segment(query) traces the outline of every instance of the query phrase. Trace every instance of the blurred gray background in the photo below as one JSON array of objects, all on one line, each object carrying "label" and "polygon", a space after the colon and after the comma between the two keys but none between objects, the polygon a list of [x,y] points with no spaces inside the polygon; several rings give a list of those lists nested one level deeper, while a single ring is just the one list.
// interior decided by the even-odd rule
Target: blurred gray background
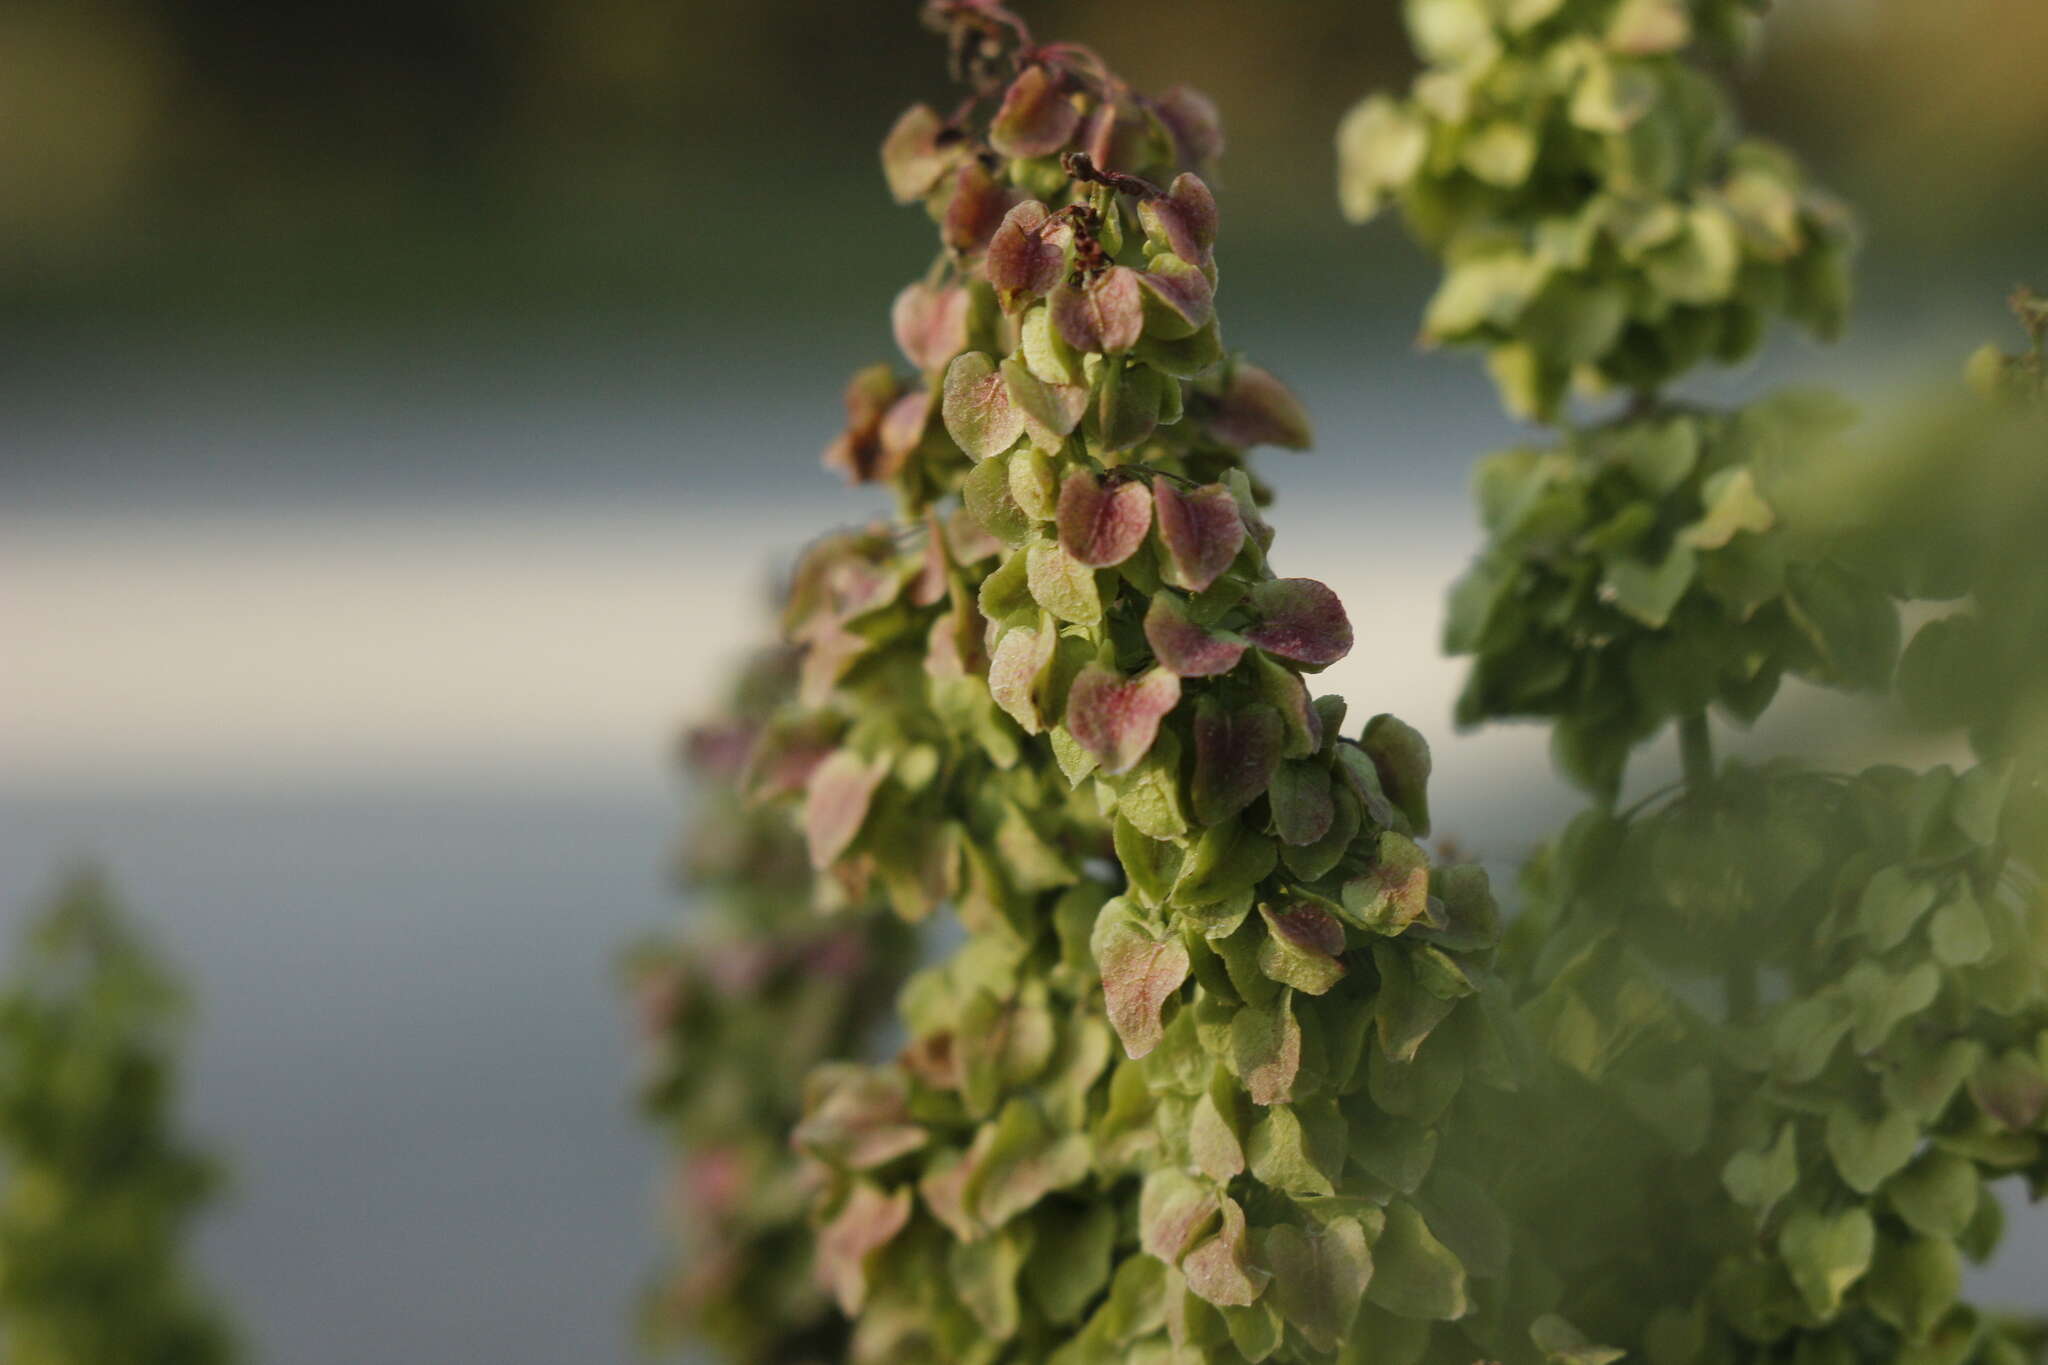
[{"label": "blurred gray background", "polygon": [[[235,1195],[202,1237],[204,1262],[268,1361],[623,1360],[627,1305],[651,1253],[656,1151],[630,1121],[631,1054],[608,974],[620,943],[679,914],[662,865],[687,803],[666,764],[675,727],[716,695],[726,665],[764,634],[768,582],[802,540],[873,507],[816,468],[846,372],[888,354],[888,300],[926,261],[928,226],[881,192],[872,148],[900,104],[939,94],[940,53],[905,4],[662,5],[640,0],[233,5],[223,0],[13,0],[0,8],[0,301],[0,909],[10,925],[73,857],[101,858],[201,993],[188,1119],[238,1161]],[[1453,736],[1447,716],[1459,673],[1434,647],[1442,592],[1477,542],[1463,487],[1473,457],[1516,437],[1469,358],[1419,355],[1409,342],[1430,276],[1397,231],[1335,222],[1329,130],[1350,99],[1406,76],[1392,4],[1069,3],[1024,4],[1039,29],[1094,42],[1138,80],[1190,80],[1219,99],[1233,140],[1222,175],[1224,308],[1231,340],[1292,382],[1319,421],[1318,453],[1270,458],[1283,570],[1330,581],[1359,625],[1359,647],[1329,678],[1359,709],[1399,711],[1433,736],[1443,829],[1505,870],[1570,807],[1532,730]],[[1865,216],[1864,304],[1850,343],[1827,353],[1782,341],[1758,364],[1697,386],[1722,397],[1793,379],[1835,382],[1880,407],[1999,330],[2002,291],[2048,272],[2041,254],[2048,11],[2009,0],[1932,7],[1812,0],[1787,15],[1743,89],[1752,122],[1806,151]],[[2031,1211],[1981,1289],[2039,1305],[2048,1286],[2048,1220]],[[1794,702],[1754,744],[1824,751],[1834,742]]]}]

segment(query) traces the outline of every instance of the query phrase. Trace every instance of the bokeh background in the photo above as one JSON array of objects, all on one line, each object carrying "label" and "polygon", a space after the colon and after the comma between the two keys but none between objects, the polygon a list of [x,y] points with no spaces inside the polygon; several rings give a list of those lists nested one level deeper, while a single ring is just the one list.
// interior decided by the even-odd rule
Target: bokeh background
[{"label": "bokeh background", "polygon": [[[11,925],[70,857],[100,857],[201,993],[189,1120],[238,1160],[234,1198],[202,1238],[203,1261],[270,1362],[623,1360],[629,1300],[653,1242],[654,1151],[629,1118],[630,1054],[606,973],[619,943],[678,914],[663,858],[688,801],[668,773],[670,736],[764,627],[767,583],[796,544],[870,506],[817,469],[845,373],[888,354],[887,302],[927,261],[927,225],[887,202],[872,151],[899,106],[941,93],[941,54],[906,0],[357,0],[0,0],[0,910]],[[1335,218],[1331,128],[1352,99],[1407,75],[1394,0],[1023,2],[1036,27],[1097,45],[1139,83],[1192,82],[1218,99],[1231,137],[1220,182],[1228,339],[1292,381],[1320,422],[1320,452],[1270,461],[1287,571],[1326,578],[1350,604],[1361,646],[1330,678],[1360,708],[1397,710],[1435,736],[1445,827],[1504,870],[1568,805],[1530,730],[1454,738],[1447,719],[1458,670],[1434,649],[1440,594],[1476,543],[1462,488],[1472,457],[1515,436],[1470,360],[1417,354],[1410,341],[1430,275],[1393,226],[1351,230]],[[2000,296],[2024,278],[2048,285],[2048,9],[2027,0],[1805,0],[1784,6],[1762,60],[1738,74],[1750,122],[1801,149],[1863,215],[1862,307],[1850,341],[1828,352],[1780,341],[1757,364],[1700,386],[1724,398],[1790,379],[1833,382],[1879,408],[2001,330]],[[2048,1279],[2048,1226],[2034,1213],[1979,1284],[1990,1297],[2038,1303]],[[1826,750],[1840,736],[1795,706],[1759,744]]]}]

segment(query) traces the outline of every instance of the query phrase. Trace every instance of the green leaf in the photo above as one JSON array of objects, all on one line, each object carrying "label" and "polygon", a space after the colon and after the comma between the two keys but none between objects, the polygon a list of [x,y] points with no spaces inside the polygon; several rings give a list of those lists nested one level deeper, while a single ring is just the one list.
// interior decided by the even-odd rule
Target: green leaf
[{"label": "green leaf", "polygon": [[1774,1142],[1766,1148],[1737,1152],[1725,1165],[1722,1174],[1723,1185],[1736,1202],[1751,1211],[1760,1224],[1767,1219],[1777,1204],[1796,1187],[1798,1176],[1796,1127],[1789,1122],[1782,1125]]},{"label": "green leaf", "polygon": [[1817,657],[1816,678],[1830,685],[1876,691],[1888,686],[1899,647],[1900,633],[1896,607],[1880,588],[1825,561],[1816,565],[1795,565],[1788,569],[1785,602],[1793,620],[1811,644]]},{"label": "green leaf", "polygon": [[1274,774],[1268,794],[1276,833],[1284,844],[1300,847],[1312,845],[1329,833],[1336,819],[1336,807],[1328,768],[1316,761],[1290,760],[1281,763]]},{"label": "green leaf", "polygon": [[1055,1045],[1053,1019],[1044,1004],[1002,1000],[987,991],[976,991],[960,1010],[955,1050],[962,1099],[971,1114],[979,1116],[992,1112],[1003,1095],[1036,1078],[1049,1062]]},{"label": "green leaf", "polygon": [[1114,366],[1097,385],[1096,400],[1084,430],[1091,443],[1091,452],[1099,457],[1135,448],[1149,438],[1161,421],[1176,414],[1165,409],[1179,391],[1176,383],[1148,364],[1136,363]]},{"label": "green leaf", "polygon": [[1829,1110],[1825,1127],[1826,1146],[1843,1181],[1859,1193],[1870,1194],[1910,1160],[1921,1137],[1919,1126],[1910,1113],[1891,1109],[1874,1119],[1860,1115],[1845,1102]]},{"label": "green leaf", "polygon": [[972,1241],[956,1241],[949,1244],[946,1253],[947,1270],[954,1290],[987,1336],[1000,1342],[1016,1335],[1023,1318],[1018,1293],[1018,1277],[1031,1247],[1029,1225],[1013,1225],[999,1233]]},{"label": "green leaf", "polygon": [[1026,313],[1021,329],[1019,352],[1031,374],[1047,386],[1082,387],[1085,396],[1084,373],[1080,359],[1053,325],[1049,306],[1037,306]]},{"label": "green leaf", "polygon": [[1940,1115],[1981,1061],[1985,1050],[1979,1041],[1968,1039],[1952,1039],[1940,1044],[1890,1050],[1893,1066],[1880,1077],[1884,1103],[1911,1112],[1924,1122],[1930,1122]]},{"label": "green leaf", "polygon": [[1164,552],[1161,575],[1171,584],[1198,593],[1207,590],[1237,558],[1246,537],[1246,526],[1234,495],[1222,484],[1211,484],[1183,492],[1164,478],[1155,484],[1154,493],[1158,539]]},{"label": "green leaf", "polygon": [[1284,726],[1282,757],[1301,758],[1318,752],[1323,742],[1320,713],[1315,709],[1300,672],[1260,651],[1253,653],[1253,679],[1258,695],[1280,714]]},{"label": "green leaf", "polygon": [[1374,762],[1383,791],[1407,819],[1409,833],[1426,838],[1431,828],[1427,787],[1433,763],[1427,740],[1409,724],[1390,714],[1380,714],[1368,721],[1359,744]]},{"label": "green leaf", "polygon": [[1015,628],[1004,633],[989,661],[988,688],[994,702],[1028,734],[1040,734],[1046,724],[1040,705],[1058,642],[1056,631],[1048,620],[1041,629]]},{"label": "green leaf", "polygon": [[1077,469],[1069,473],[1060,489],[1057,513],[1060,544],[1076,563],[1093,568],[1113,567],[1129,558],[1143,543],[1152,525],[1152,496],[1147,486],[1137,479],[1106,485],[1089,471]]},{"label": "green leaf", "polygon": [[1231,1063],[1254,1103],[1268,1106],[1286,1102],[1292,1095],[1293,1086],[1301,1065],[1302,1033],[1292,1009],[1292,991],[1283,991],[1270,1009],[1247,1005],[1239,1009],[1230,1022]]},{"label": "green leaf", "polygon": [[1983,764],[1963,774],[1957,781],[1951,805],[1951,818],[1956,827],[1966,838],[1979,845],[1991,845],[1999,841],[2002,816],[2013,774],[2009,765]]},{"label": "green leaf", "polygon": [[970,1171],[964,1190],[966,1205],[990,1230],[1037,1204],[1049,1192],[1073,1185],[1087,1176],[1094,1158],[1087,1137],[1077,1133],[1062,1135],[1053,1132],[1037,1105],[1019,1096],[1008,1101],[995,1121],[981,1129],[970,1152]]},{"label": "green leaf", "polygon": [[1161,1012],[1165,1002],[1178,992],[1190,973],[1189,951],[1179,936],[1160,931],[1135,914],[1126,900],[1118,896],[1104,904],[1091,937],[1091,947],[1100,971],[1108,1015],[1129,1057],[1143,1057],[1158,1045],[1162,1036]]},{"label": "green leaf", "polygon": [[924,1146],[929,1139],[926,1128],[909,1120],[907,1084],[901,1072],[827,1061],[813,1069],[804,1080],[804,1111],[791,1136],[792,1143],[813,1158],[854,1171],[874,1169]]},{"label": "green leaf", "polygon": [[1947,1239],[1917,1237],[1901,1240],[1885,1239],[1877,1248],[1862,1298],[1874,1313],[1911,1341],[1925,1341],[1955,1305],[1961,1293],[1961,1263],[1955,1243]]},{"label": "green leaf", "polygon": [[1150,1255],[1169,1265],[1178,1265],[1184,1253],[1210,1228],[1221,1212],[1217,1191],[1181,1170],[1165,1166],[1147,1175],[1140,1190],[1138,1228],[1141,1246]]},{"label": "green leaf", "polygon": [[1644,64],[1601,59],[1592,60],[1575,88],[1569,111],[1572,122],[1587,131],[1620,135],[1627,133],[1656,108],[1663,92],[1655,76]]},{"label": "green leaf", "polygon": [[[1285,1342],[1285,1324],[1270,1300],[1263,1298],[1248,1306],[1226,1306],[1218,1310],[1227,1328],[1231,1346],[1250,1365],[1258,1365],[1274,1355]],[[1173,1365],[1170,1361],[1160,1365]]]},{"label": "green leaf", "polygon": [[1628,319],[1628,294],[1618,283],[1558,273],[1545,283],[1522,313],[1518,327],[1532,349],[1547,360],[1566,367],[1596,362],[1615,346]]},{"label": "green leaf", "polygon": [[1183,859],[1182,849],[1172,842],[1154,838],[1140,830],[1120,809],[1113,824],[1113,840],[1115,852],[1133,891],[1141,903],[1155,908],[1166,903],[1173,881],[1177,878]]},{"label": "green leaf", "polygon": [[1794,1285],[1810,1311],[1824,1320],[1832,1318],[1841,1307],[1847,1291],[1868,1271],[1874,1251],[1875,1229],[1869,1212],[1860,1205],[1852,1205],[1828,1214],[1804,1207],[1789,1214],[1779,1233],[1778,1246]]},{"label": "green leaf", "polygon": [[1261,367],[1239,359],[1231,365],[1225,387],[1207,421],[1210,433],[1240,449],[1269,444],[1292,450],[1305,450],[1314,443],[1310,419],[1295,395],[1279,379]]},{"label": "green leaf", "polygon": [[1209,279],[1198,267],[1169,252],[1154,256],[1145,270],[1137,276],[1141,285],[1146,335],[1167,341],[1184,340],[1209,323],[1213,315],[1213,288]]},{"label": "green leaf", "polygon": [[1140,831],[1155,839],[1178,840],[1188,832],[1189,826],[1181,804],[1180,745],[1173,733],[1168,730],[1158,733],[1148,757],[1119,785],[1116,794],[1116,810]]},{"label": "green leaf", "polygon": [[1249,645],[1233,632],[1216,630],[1195,620],[1178,594],[1163,591],[1154,596],[1144,618],[1144,633],[1160,665],[1183,678],[1215,676],[1230,672],[1238,664]]},{"label": "green leaf", "polygon": [[1901,1023],[1930,1007],[1940,992],[1940,970],[1931,962],[1920,962],[1896,977],[1868,961],[1858,962],[1844,977],[1842,984],[1853,1007],[1854,1045],[1858,1052],[1870,1053],[1880,1046]]},{"label": "green leaf", "polygon": [[1280,854],[1291,872],[1306,881],[1319,880],[1335,867],[1349,849],[1361,826],[1362,818],[1358,801],[1348,789],[1332,784],[1333,818],[1328,831],[1314,843],[1302,846],[1283,846]]},{"label": "green leaf", "polygon": [[1981,1194],[1980,1178],[1974,1164],[1962,1157],[1930,1147],[1886,1184],[1883,1194],[1906,1224],[1928,1237],[1955,1239],[1965,1232],[1975,1214]]},{"label": "green leaf", "polygon": [[2036,1127],[2048,1111],[2048,1069],[2036,1056],[2021,1048],[2012,1048],[1980,1064],[1968,1081],[1970,1096],[1991,1121],[2014,1133],[2023,1133]]},{"label": "green leaf", "polygon": [[[1222,362],[1225,356],[1218,322],[1213,318],[1189,336],[1168,340],[1148,332],[1132,350],[1132,357],[1157,374],[1168,377],[1169,381],[1161,386],[1158,414],[1158,425],[1172,426],[1182,418],[1182,389],[1174,380],[1198,378],[1205,375]],[[1211,430],[1222,439],[1229,439],[1211,423]]]},{"label": "green leaf", "polygon": [[1798,1000],[1779,1013],[1771,1034],[1772,1069],[1779,1079],[1794,1085],[1811,1081],[1824,1070],[1838,1045],[1857,1020],[1855,1006],[1838,993],[1821,993]]},{"label": "green leaf", "polygon": [[1343,906],[1360,926],[1376,933],[1397,936],[1428,913],[1430,870],[1428,855],[1411,839],[1390,829],[1380,835],[1376,860],[1371,870],[1345,883],[1342,893]]},{"label": "green leaf", "polygon": [[1514,188],[1526,182],[1536,159],[1537,143],[1534,133],[1521,123],[1506,119],[1497,119],[1470,130],[1460,150],[1461,162],[1477,179],[1502,188]]},{"label": "green leaf", "polygon": [[1606,562],[1602,587],[1618,608],[1655,630],[1663,628],[1695,579],[1698,565],[1696,552],[1688,544],[1674,543],[1661,560],[1653,564],[1630,557],[1615,557]]},{"label": "green leaf", "polygon": [[1227,708],[1211,695],[1199,699],[1194,720],[1195,764],[1189,797],[1197,822],[1212,826],[1232,819],[1264,794],[1280,762],[1284,728],[1279,712],[1269,705],[1255,704]]},{"label": "green leaf", "polygon": [[885,177],[894,200],[900,204],[909,204],[924,197],[961,153],[956,146],[940,144],[939,136],[946,126],[944,118],[929,106],[921,103],[909,108],[898,118],[885,139],[881,153]]},{"label": "green leaf", "polygon": [[1372,1176],[1399,1193],[1412,1195],[1418,1190],[1434,1164],[1439,1141],[1436,1129],[1375,1109],[1353,1119],[1351,1158]]},{"label": "green leaf", "polygon": [[1070,786],[1076,786],[1097,767],[1097,759],[1079,744],[1065,728],[1055,728],[1050,731],[1049,738],[1056,764]]},{"label": "green leaf", "polygon": [[1931,880],[1918,876],[1903,865],[1892,865],[1879,870],[1866,885],[1858,903],[1858,923],[1868,938],[1872,952],[1885,953],[1902,943],[1939,897],[1939,887]]},{"label": "green leaf", "polygon": [[1568,1320],[1555,1314],[1544,1314],[1533,1320],[1529,1330],[1530,1339],[1542,1351],[1550,1365],[1610,1365],[1626,1356],[1627,1351],[1596,1345]]},{"label": "green leaf", "polygon": [[1222,1224],[1216,1233],[1187,1252],[1180,1263],[1190,1291],[1208,1303],[1221,1307],[1240,1307],[1252,1304],[1263,1291],[1271,1275],[1249,1262],[1246,1223],[1242,1207],[1227,1195],[1221,1201]]},{"label": "green leaf", "polygon": [[1273,1276],[1271,1296],[1276,1309],[1316,1351],[1335,1351],[1349,1335],[1375,1268],[1363,1226],[1354,1218],[1334,1218],[1311,1232],[1286,1223],[1264,1230],[1260,1255]]},{"label": "green leaf", "polygon": [[[1097,758],[1104,773],[1112,776],[1132,771],[1151,749],[1163,719],[1180,700],[1180,681],[1176,676],[1157,667],[1135,678],[1125,678],[1093,663],[1083,668],[1069,691],[1064,718],[1064,725],[1081,747]],[[1130,817],[1149,833],[1160,834],[1156,822],[1149,824],[1133,810]]]},{"label": "green leaf", "polygon": [[1111,1257],[1115,1246],[1118,1222],[1115,1207],[1106,1201],[1091,1201],[1077,1205],[1048,1202],[1034,1216],[1035,1236],[1023,1275],[1024,1291],[1050,1322],[1061,1325],[1077,1322],[1096,1294],[1109,1282]]},{"label": "green leaf", "polygon": [[1125,266],[1115,266],[1077,285],[1064,283],[1055,289],[1049,300],[1051,320],[1063,340],[1077,352],[1108,354],[1127,350],[1138,341],[1144,322],[1142,292],[1137,272]]},{"label": "green leaf", "polygon": [[1011,399],[1010,391],[994,359],[982,352],[967,352],[955,357],[946,370],[941,407],[942,420],[954,442],[974,460],[984,461],[1009,449],[1025,432],[1024,414]]},{"label": "green leaf", "polygon": [[[1291,1195],[1334,1195],[1336,1191],[1330,1176],[1312,1154],[1302,1121],[1291,1105],[1280,1104],[1269,1107],[1252,1129],[1245,1148],[1250,1172],[1265,1185]],[[1338,1142],[1336,1154],[1341,1165],[1342,1143]]]},{"label": "green leaf", "polygon": [[1490,886],[1490,877],[1482,865],[1467,863],[1433,869],[1430,888],[1437,901],[1431,912],[1440,919],[1415,932],[1430,942],[1456,953],[1477,952],[1493,948],[1500,940],[1500,911]]},{"label": "green leaf", "polygon": [[1008,87],[989,126],[988,143],[999,154],[1008,158],[1027,158],[1051,155],[1065,146],[1079,128],[1082,113],[1067,94],[1062,78],[1046,65],[1027,65]]},{"label": "green leaf", "polygon": [[1435,343],[1466,340],[1485,326],[1507,327],[1518,317],[1542,281],[1537,263],[1519,252],[1500,250],[1452,263],[1424,312],[1423,335],[1426,342]]},{"label": "green leaf", "polygon": [[1207,827],[1193,845],[1171,897],[1174,906],[1195,907],[1222,901],[1252,890],[1272,872],[1277,862],[1276,841],[1252,830],[1242,822],[1233,820]]},{"label": "green leaf", "polygon": [[[1014,357],[1003,360],[1000,369],[1011,403],[1020,416],[1030,443],[1019,447],[1019,452],[1035,457],[1033,469],[1044,469],[1044,486],[1049,492],[1051,481],[1050,457],[1062,453],[1068,436],[1079,424],[1087,409],[1088,391],[1084,385],[1047,385],[1036,377],[1022,361]],[[1053,516],[1049,498],[1042,493],[1024,504],[1039,521]]]},{"label": "green leaf", "polygon": [[1378,214],[1388,191],[1406,185],[1422,165],[1430,143],[1427,123],[1386,95],[1372,95],[1353,108],[1340,123],[1337,134],[1340,203],[1345,217],[1355,222],[1365,222]]},{"label": "green leaf", "polygon": [[1196,1101],[1189,1127],[1190,1153],[1197,1167],[1216,1182],[1225,1183],[1246,1169],[1246,1156],[1235,1122],[1237,1086],[1228,1074],[1219,1070],[1217,1077],[1221,1084],[1213,1084]]},{"label": "green leaf", "polygon": [[1605,41],[1610,48],[1625,55],[1644,56],[1680,51],[1692,40],[1693,32],[1690,14],[1683,0],[1623,0],[1609,23]]},{"label": "green leaf", "polygon": [[1109,1339],[1120,1346],[1127,1346],[1138,1338],[1155,1333],[1164,1323],[1167,1305],[1167,1267],[1149,1257],[1130,1257],[1116,1268],[1108,1301],[1098,1313]]},{"label": "green leaf", "polygon": [[[1036,523],[1017,503],[1012,494],[1007,464],[999,460],[987,460],[975,466],[962,481],[961,492],[964,505],[970,517],[986,532],[1004,544],[1014,548],[1028,544],[1037,534]],[[1021,580],[1021,565],[1018,571]]]},{"label": "green leaf", "polygon": [[1030,546],[1026,552],[1028,584],[1033,600],[1061,621],[1087,626],[1101,622],[1103,609],[1093,570],[1078,561],[1058,543],[1040,542]]},{"label": "green leaf", "polygon": [[968,345],[969,292],[960,286],[939,287],[918,280],[902,289],[893,304],[891,318],[895,340],[907,360],[917,369],[928,372],[940,370]]},{"label": "green leaf", "polygon": [[1449,1016],[1456,1003],[1426,988],[1415,970],[1414,959],[1432,948],[1405,949],[1400,945],[1382,941],[1373,943],[1373,957],[1382,979],[1374,1007],[1382,1049],[1390,1060],[1404,1063],[1413,1061],[1426,1038]]},{"label": "green leaf", "polygon": [[818,1274],[844,1312],[850,1316],[858,1314],[870,1291],[869,1276],[875,1258],[902,1230],[911,1216],[911,1191],[907,1186],[886,1194],[880,1187],[864,1180],[855,1182],[840,1209],[817,1232],[814,1259]]},{"label": "green leaf", "polygon": [[865,824],[874,794],[892,767],[887,759],[867,760],[851,749],[839,749],[823,761],[807,780],[804,804],[804,827],[812,867],[821,870],[831,867],[852,844]]},{"label": "green leaf", "polygon": [[1310,995],[1320,996],[1330,990],[1346,973],[1339,956],[1346,946],[1343,926],[1332,916],[1311,902],[1298,901],[1277,906],[1261,902],[1258,907],[1270,934],[1259,947],[1258,966],[1263,975]]},{"label": "green leaf", "polygon": [[1993,944],[1988,923],[1976,897],[1964,887],[1958,897],[1936,911],[1930,924],[1929,939],[1935,959],[1946,966],[1956,967],[1975,965],[1991,954]]},{"label": "green leaf", "polygon": [[1757,492],[1752,471],[1746,467],[1731,467],[1717,472],[1708,478],[1702,490],[1704,516],[1679,534],[1684,543],[1701,550],[1715,550],[1724,547],[1737,535],[1744,532],[1760,534],[1773,528],[1776,521],[1774,510]]},{"label": "green leaf", "polygon": [[1371,1248],[1374,1268],[1366,1290],[1366,1299],[1389,1312],[1405,1318],[1448,1321],[1463,1317],[1469,1307],[1464,1266],[1434,1235],[1420,1213],[1407,1201],[1397,1200],[1387,1205],[1385,1229]]}]

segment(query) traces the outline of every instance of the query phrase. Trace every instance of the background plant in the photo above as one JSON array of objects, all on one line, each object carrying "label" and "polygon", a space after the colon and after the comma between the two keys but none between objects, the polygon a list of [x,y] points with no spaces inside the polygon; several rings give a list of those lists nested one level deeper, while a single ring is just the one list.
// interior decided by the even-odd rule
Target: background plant
[{"label": "background plant", "polygon": [[193,1284],[181,1258],[186,1230],[218,1185],[215,1162],[184,1142],[172,1128],[177,1068],[173,1033],[181,1012],[181,992],[93,874],[72,876],[26,928],[0,996],[0,1157],[8,1176],[0,1218],[0,1354],[18,1365],[127,1365],[139,1361],[207,1365],[236,1357],[227,1321]]},{"label": "background plant", "polygon": [[843,1352],[847,1324],[812,1277],[806,1214],[811,1192],[788,1138],[801,1112],[804,1080],[825,1061],[868,1055],[880,1046],[876,1031],[909,966],[914,942],[901,920],[873,907],[823,919],[811,910],[811,872],[801,835],[779,811],[762,809],[741,795],[779,779],[756,763],[773,716],[795,693],[797,656],[785,647],[762,651],[739,673],[728,712],[689,731],[683,752],[699,801],[676,870],[699,904],[683,936],[638,944],[627,956],[626,975],[642,1037],[641,1106],[677,1148],[665,1191],[666,1227],[677,1236],[677,1260],[647,1289],[641,1331],[649,1344],[672,1344],[684,1333],[736,1360],[831,1359]]},{"label": "background plant", "polygon": [[[1921,535],[1872,534],[1873,500],[1814,496],[1847,412],[1825,395],[1781,395],[1726,415],[1671,401],[1661,386],[1696,360],[1746,355],[1773,311],[1830,332],[1844,303],[1840,213],[1808,194],[1788,156],[1736,138],[1724,97],[1684,54],[1719,55],[1743,26],[1739,7],[1671,1],[1508,5],[1416,0],[1408,16],[1429,65],[1408,102],[1369,99],[1342,130],[1347,208],[1364,217],[1391,200],[1449,267],[1424,327],[1431,339],[1480,343],[1511,410],[1563,422],[1566,387],[1629,393],[1621,410],[1544,448],[1493,456],[1475,480],[1490,545],[1454,595],[1448,644],[1475,659],[1459,717],[1540,716],[1552,721],[1559,762],[1602,800],[1534,861],[1504,963],[1544,1057],[1524,1131],[1544,1138],[1501,1150],[1499,1193],[1549,1252],[1541,1275],[1576,1328],[1648,1359],[2017,1359],[2016,1338],[1959,1301],[1960,1261],[1989,1254],[2000,1220],[1988,1182],[2018,1170],[2041,1182],[2045,965],[2039,879],[2010,846],[2012,754],[1994,741],[1971,770],[1874,768],[1853,775],[1713,762],[1707,709],[1748,724],[1790,672],[1843,688],[1889,689],[1899,642],[1896,599],[1965,592],[1972,573]],[[1613,807],[1630,749],[1677,721],[1686,781],[1624,811]],[[1988,387],[2024,387],[2026,361],[1977,362]]]}]

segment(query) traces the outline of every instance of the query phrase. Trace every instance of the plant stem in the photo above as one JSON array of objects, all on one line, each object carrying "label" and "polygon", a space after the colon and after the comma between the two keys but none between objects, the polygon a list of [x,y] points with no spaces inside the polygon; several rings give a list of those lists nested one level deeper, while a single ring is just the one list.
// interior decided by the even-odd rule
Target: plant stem
[{"label": "plant stem", "polygon": [[1711,734],[1708,719],[1703,710],[1686,715],[1680,722],[1680,741],[1684,775],[1687,787],[1693,795],[1704,796],[1713,787],[1714,763]]}]

